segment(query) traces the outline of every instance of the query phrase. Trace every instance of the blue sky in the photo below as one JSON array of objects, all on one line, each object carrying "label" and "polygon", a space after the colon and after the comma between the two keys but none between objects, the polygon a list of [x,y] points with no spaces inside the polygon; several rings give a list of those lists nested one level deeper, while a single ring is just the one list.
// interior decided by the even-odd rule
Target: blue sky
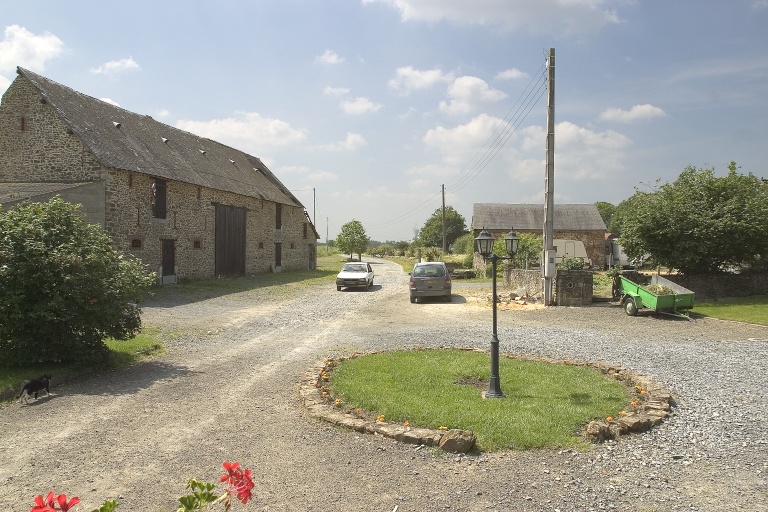
[{"label": "blue sky", "polygon": [[81,92],[234,147],[260,158],[305,205],[323,240],[335,238],[344,223],[358,219],[373,240],[409,240],[441,204],[441,185],[445,185],[446,201],[470,222],[474,202],[544,203],[546,107],[546,53],[555,47],[555,203],[619,202],[657,182],[673,181],[686,166],[713,167],[720,176],[732,159],[745,172],[768,178],[768,0],[683,0],[677,1],[597,0],[177,0],[132,2],[0,0],[0,91],[5,92],[20,65]]}]

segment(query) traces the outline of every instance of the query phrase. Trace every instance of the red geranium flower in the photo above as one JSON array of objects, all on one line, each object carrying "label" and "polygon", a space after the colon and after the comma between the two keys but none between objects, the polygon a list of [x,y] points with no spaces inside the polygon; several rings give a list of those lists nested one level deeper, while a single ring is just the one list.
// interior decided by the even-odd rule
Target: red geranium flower
[{"label": "red geranium flower", "polygon": [[[80,503],[80,499],[77,497],[73,497],[68,502],[65,494],[55,496],[53,492],[51,491],[44,500],[41,494],[34,499],[35,505],[29,512],[66,512],[76,505]],[[57,503],[59,508],[56,508]]]},{"label": "red geranium flower", "polygon": [[255,485],[252,479],[252,472],[248,469],[242,470],[237,462],[231,463],[225,461],[222,465],[227,472],[219,478],[221,482],[226,482],[227,486],[227,492],[231,494],[235,494],[241,503],[246,504],[252,497],[252,490]]}]

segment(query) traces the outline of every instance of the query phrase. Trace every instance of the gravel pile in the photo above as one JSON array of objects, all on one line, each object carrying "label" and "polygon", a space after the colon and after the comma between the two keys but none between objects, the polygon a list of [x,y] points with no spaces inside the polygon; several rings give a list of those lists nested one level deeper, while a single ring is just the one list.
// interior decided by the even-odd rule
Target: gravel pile
[{"label": "gravel pile", "polygon": [[303,289],[298,295],[267,288],[186,304],[150,304],[145,307],[145,324],[164,328],[170,353],[116,374],[55,387],[53,397],[25,407],[13,403],[0,410],[0,511],[29,511],[34,496],[52,489],[80,496],[87,511],[109,498],[120,498],[120,511],[170,510],[189,476],[216,481],[222,460],[236,460],[255,471],[257,496],[247,510],[422,511],[589,511],[593,510],[670,511],[768,511],[768,428],[764,419],[768,404],[768,328],[704,319],[689,321],[650,316],[628,317],[617,307],[553,308],[498,312],[501,352],[618,364],[659,381],[673,392],[675,403],[671,417],[659,427],[587,450],[542,450],[453,456],[431,448],[403,445],[381,437],[354,433],[309,418],[300,406],[296,387],[305,370],[320,359],[360,351],[420,346],[487,347],[491,332],[491,312],[481,291],[455,281],[453,303],[408,304],[405,274],[392,264],[375,261],[376,281],[372,291],[336,292],[335,287]]}]

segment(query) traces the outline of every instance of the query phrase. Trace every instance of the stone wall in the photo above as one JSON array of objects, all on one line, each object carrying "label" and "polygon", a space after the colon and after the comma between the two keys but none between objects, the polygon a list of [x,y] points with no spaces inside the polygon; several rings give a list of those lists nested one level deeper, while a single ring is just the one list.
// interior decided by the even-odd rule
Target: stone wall
[{"label": "stone wall", "polygon": [[561,306],[573,306],[578,307],[591,305],[593,293],[593,274],[591,271],[575,270],[566,270],[558,269],[555,281],[555,293],[556,305]]},{"label": "stone wall", "polygon": [[[589,259],[592,261],[592,265],[601,268],[605,265],[605,233],[602,231],[575,231],[555,230],[553,233],[555,239],[576,240],[583,242]],[[502,240],[508,234],[509,230],[488,230],[491,235],[498,240]],[[517,235],[524,234],[533,234],[542,237],[542,230],[525,230],[515,229]],[[479,268],[482,264],[482,257],[476,253],[474,263],[475,268]],[[475,236],[480,233],[476,229]],[[532,262],[532,264],[538,264],[538,262]]]},{"label": "stone wall", "polygon": [[662,276],[677,284],[694,292],[696,302],[710,301],[754,295],[768,295],[768,274],[755,274],[739,275],[733,274],[711,275],[697,275],[691,276],[671,274]]}]

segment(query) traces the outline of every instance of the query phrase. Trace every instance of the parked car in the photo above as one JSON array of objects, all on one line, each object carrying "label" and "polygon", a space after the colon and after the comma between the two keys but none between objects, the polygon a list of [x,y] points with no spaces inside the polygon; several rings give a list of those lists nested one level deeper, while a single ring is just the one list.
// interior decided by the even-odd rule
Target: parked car
[{"label": "parked car", "polygon": [[429,297],[443,297],[446,302],[451,302],[451,287],[452,283],[448,269],[444,262],[422,262],[415,265],[410,275],[409,285],[410,293],[410,302],[415,303],[418,298]]},{"label": "parked car", "polygon": [[374,277],[374,273],[370,264],[366,262],[347,262],[336,277],[336,283],[337,291],[341,291],[343,287],[350,288],[369,288],[373,285]]}]

